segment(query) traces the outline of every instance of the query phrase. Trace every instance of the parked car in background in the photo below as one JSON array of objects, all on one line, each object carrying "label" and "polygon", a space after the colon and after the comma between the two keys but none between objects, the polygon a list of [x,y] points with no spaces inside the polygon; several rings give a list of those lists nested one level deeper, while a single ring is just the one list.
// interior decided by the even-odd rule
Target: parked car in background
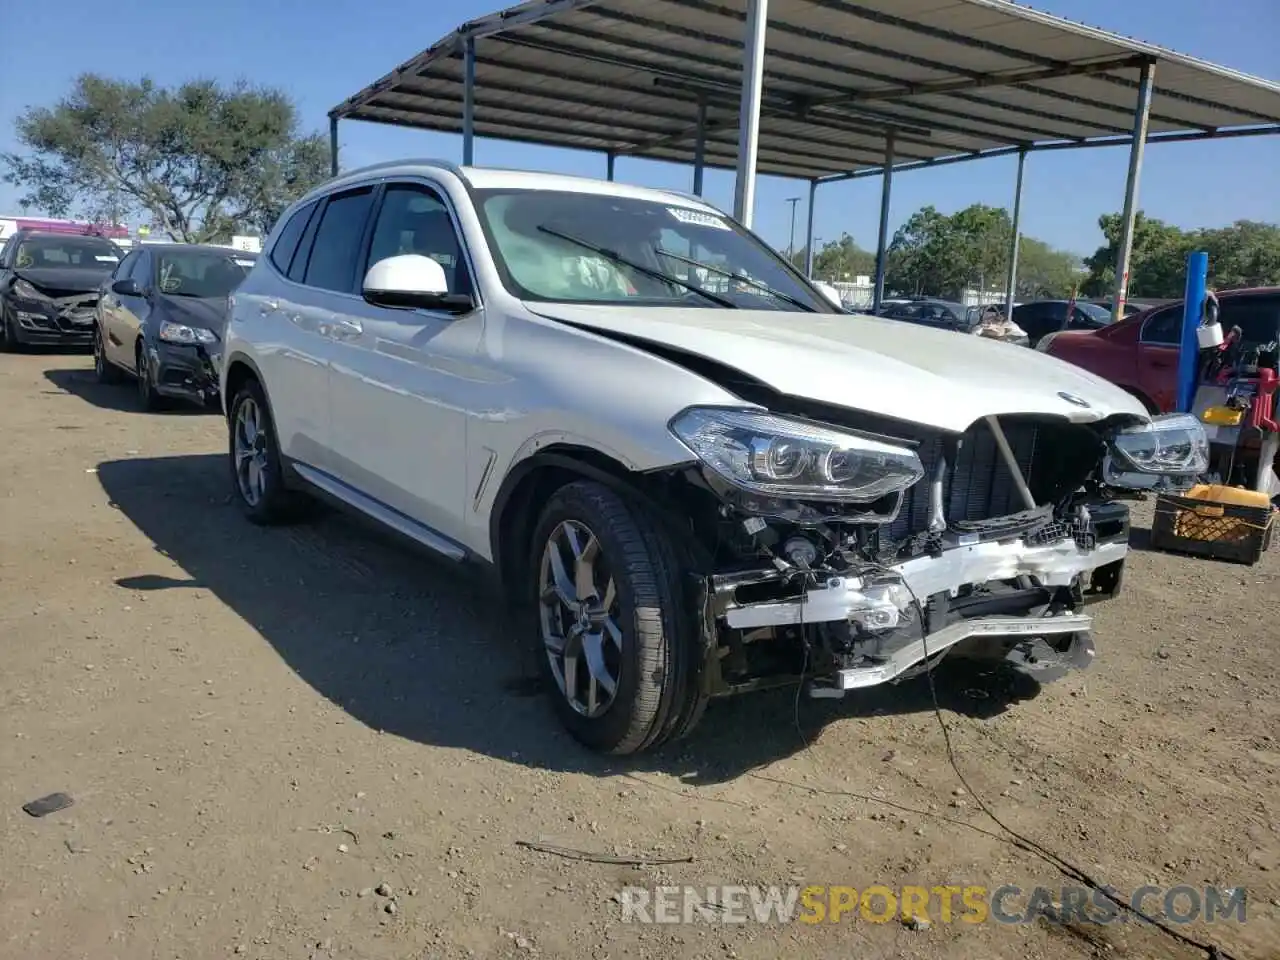
[{"label": "parked car in background", "polygon": [[228,430],[228,471],[237,504],[253,523],[295,520],[310,493],[367,517],[441,557],[486,568],[519,617],[519,647],[491,652],[514,662],[531,648],[565,726],[587,746],[622,755],[655,746],[694,727],[710,697],[806,681],[813,696],[833,696],[915,675],[951,651],[1009,662],[1043,678],[1093,657],[1083,592],[1104,598],[1118,590],[1128,547],[1128,507],[1105,498],[1106,450],[1129,470],[1198,473],[1205,433],[1195,419],[1152,420],[1133,397],[1082,370],[1036,353],[879,318],[850,316],[749,231],[697,197],[597,180],[416,161],[352,171],[311,192],[282,215],[260,260],[234,295],[222,379]]},{"label": "parked car in background", "polygon": [[1098,330],[1112,322],[1108,311],[1102,307],[1087,301],[1051,300],[1040,300],[1021,304],[1013,310],[1014,321],[1026,332],[1033,347],[1046,334],[1066,330]]},{"label": "parked car in background", "polygon": [[102,287],[98,301],[93,341],[95,372],[103,383],[117,383],[127,375],[133,377],[142,409],[153,410],[170,397],[207,405],[217,399],[219,364],[230,296],[250,270],[258,255],[216,246],[181,244],[145,244],[128,253]]},{"label": "parked car in background", "polygon": [[[1159,306],[1166,305],[1175,301],[1166,299],[1144,300],[1126,300],[1123,306],[1123,317],[1126,318]],[[1102,308],[1110,317],[1112,301],[1110,298],[1089,299],[1087,302]]]},{"label": "parked car in background", "polygon": [[967,333],[978,323],[978,316],[974,309],[957,302],[935,299],[890,300],[883,303],[880,316],[925,326]]},{"label": "parked car in background", "polygon": [[[1091,331],[1069,331],[1048,334],[1037,343],[1037,350],[1067,361],[1117,384],[1141,400],[1151,413],[1175,410],[1177,399],[1177,373],[1184,305],[1178,301]],[[1224,331],[1239,325],[1245,343],[1264,344],[1275,339],[1280,328],[1280,287],[1233,290],[1218,293],[1220,308],[1219,318]]]},{"label": "parked car in background", "polygon": [[21,229],[11,235],[0,250],[0,349],[12,351],[27,345],[66,346],[89,346],[92,341],[95,309],[101,281],[120,263],[124,251],[105,238]]}]

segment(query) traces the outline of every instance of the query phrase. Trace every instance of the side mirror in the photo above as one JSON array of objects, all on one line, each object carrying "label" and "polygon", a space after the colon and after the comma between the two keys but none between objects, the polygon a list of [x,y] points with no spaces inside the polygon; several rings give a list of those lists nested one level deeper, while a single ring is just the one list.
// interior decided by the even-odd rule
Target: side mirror
[{"label": "side mirror", "polygon": [[404,254],[385,258],[370,267],[363,281],[362,294],[365,300],[374,305],[391,308],[441,310],[453,313],[463,313],[475,307],[470,296],[450,294],[444,269],[437,261],[419,254]]},{"label": "side mirror", "polygon": [[843,302],[840,294],[838,290],[830,284],[820,281],[812,281],[812,285],[830,301],[835,306],[843,310]]},{"label": "side mirror", "polygon": [[111,288],[112,292],[120,296],[137,297],[141,297],[145,295],[139,283],[135,279],[129,278],[113,281]]}]

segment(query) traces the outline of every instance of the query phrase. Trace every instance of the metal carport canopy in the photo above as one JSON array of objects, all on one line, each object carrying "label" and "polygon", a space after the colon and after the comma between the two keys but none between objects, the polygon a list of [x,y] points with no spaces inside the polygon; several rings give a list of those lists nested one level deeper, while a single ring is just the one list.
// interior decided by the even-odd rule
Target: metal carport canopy
[{"label": "metal carport canopy", "polygon": [[[760,173],[814,180],[881,171],[887,132],[894,129],[899,168],[1027,149],[1060,149],[1129,139],[1142,64],[1158,62],[1148,143],[1164,138],[1197,139],[1280,132],[1280,85],[1144,43],[997,0],[774,0],[769,5],[757,168]],[[330,116],[463,134],[468,41],[474,41],[474,135],[693,164],[698,158],[699,103],[705,103],[705,165],[733,168],[737,159],[746,0],[535,0],[468,23],[335,108]]]},{"label": "metal carport canopy", "polygon": [[1178,53],[999,0],[533,0],[463,26],[330,111],[331,146],[337,170],[337,122],[345,118],[463,134],[463,163],[471,163],[475,136],[605,152],[611,179],[618,155],[694,164],[694,192],[701,194],[705,167],[737,168],[735,215],[750,226],[756,172],[810,181],[808,252],[812,272],[813,197],[819,183],[884,174],[874,305],[881,305],[886,264],[889,193],[894,172],[1012,153],[1020,157],[1007,305],[1013,304],[1023,168],[1028,152],[1130,144],[1130,160],[1113,313],[1121,316],[1127,285],[1139,180],[1145,143],[1280,134],[1280,85]]}]

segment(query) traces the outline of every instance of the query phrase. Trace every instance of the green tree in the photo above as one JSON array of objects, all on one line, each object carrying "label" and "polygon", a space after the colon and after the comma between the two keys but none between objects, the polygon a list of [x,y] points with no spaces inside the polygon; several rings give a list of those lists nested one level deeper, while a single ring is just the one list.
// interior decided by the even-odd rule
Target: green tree
[{"label": "green tree", "polygon": [[75,80],[71,93],[52,107],[30,107],[16,120],[16,135],[25,151],[0,155],[5,181],[26,191],[19,202],[57,217],[77,213],[116,222],[140,213],[173,239],[191,242],[224,241],[236,230],[268,231],[285,206],[329,175],[329,148],[321,134],[300,134],[296,108],[286,93],[239,84],[227,88],[210,80],[191,81],[174,88],[157,87],[149,78],[129,83],[86,73]]},{"label": "green tree", "polygon": [[[1185,231],[1140,213],[1136,215],[1128,294],[1132,297],[1177,298],[1184,292],[1187,255],[1196,249],[1209,253],[1209,285],[1219,289],[1280,283],[1280,226],[1252,221],[1239,221],[1227,227]],[[1106,214],[1098,220],[1106,241],[1086,262],[1089,272],[1083,291],[1092,296],[1105,296],[1112,292],[1121,225],[1121,214]]]},{"label": "green tree", "polygon": [[[875,254],[860,248],[851,235],[845,232],[835,241],[829,241],[816,250],[814,258],[814,278],[826,281],[837,281],[850,280],[859,275],[870,275],[874,272]],[[802,248],[793,255],[792,262],[803,271],[806,262],[807,248]]]},{"label": "green tree", "polygon": [[1016,297],[1023,300],[1046,298],[1065,298],[1069,296],[1074,286],[1083,279],[1081,259],[1077,255],[1056,249],[1033,237],[1023,236],[1020,242]]},{"label": "green tree", "polygon": [[[1176,227],[1146,216],[1140,210],[1136,215],[1129,275],[1128,296],[1135,299],[1143,297],[1160,298],[1180,296],[1184,286],[1186,254],[1192,249],[1191,238]],[[1114,292],[1115,274],[1123,222],[1122,213],[1101,215],[1098,222],[1106,242],[1085,261],[1088,272],[1082,287],[1082,294],[1095,297],[1109,296]]]}]

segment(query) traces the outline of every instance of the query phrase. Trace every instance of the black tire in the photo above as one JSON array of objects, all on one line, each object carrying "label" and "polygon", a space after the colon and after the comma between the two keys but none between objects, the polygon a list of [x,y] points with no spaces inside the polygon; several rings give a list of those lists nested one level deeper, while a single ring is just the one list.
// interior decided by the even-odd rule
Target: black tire
[{"label": "black tire", "polygon": [[[594,481],[577,481],[558,490],[546,505],[535,528],[526,575],[533,602],[533,628],[539,664],[561,721],[575,738],[591,749],[617,755],[631,754],[656,747],[693,727],[706,703],[698,688],[700,647],[695,626],[684,601],[683,569],[673,539],[638,505],[624,499],[611,489]],[[544,643],[540,594],[543,556],[550,540],[566,521],[581,525],[595,536],[617,594],[616,622],[621,636],[615,694],[600,716],[590,717],[576,709],[562,690]]]},{"label": "black tire", "polygon": [[23,351],[23,346],[17,338],[15,327],[15,322],[12,317],[11,311],[0,304],[0,352],[11,353],[19,353]]},{"label": "black tire", "polygon": [[110,385],[117,384],[122,380],[121,371],[105,357],[101,328],[95,327],[93,346],[93,354],[96,380],[100,383]]},{"label": "black tire", "polygon": [[135,374],[139,407],[144,412],[155,412],[164,408],[164,398],[156,391],[150,371],[145,345],[139,340],[135,350]]},{"label": "black tire", "polygon": [[[241,385],[232,402],[228,418],[228,462],[234,500],[249,521],[259,525],[276,525],[294,522],[304,517],[309,504],[305,496],[286,487],[283,476],[283,465],[274,429],[274,424],[264,391],[256,379],[251,378]],[[247,495],[238,466],[237,449],[237,431],[242,410],[247,403],[253,403],[258,413],[263,457],[262,475],[263,483],[261,496],[255,501]]]}]

